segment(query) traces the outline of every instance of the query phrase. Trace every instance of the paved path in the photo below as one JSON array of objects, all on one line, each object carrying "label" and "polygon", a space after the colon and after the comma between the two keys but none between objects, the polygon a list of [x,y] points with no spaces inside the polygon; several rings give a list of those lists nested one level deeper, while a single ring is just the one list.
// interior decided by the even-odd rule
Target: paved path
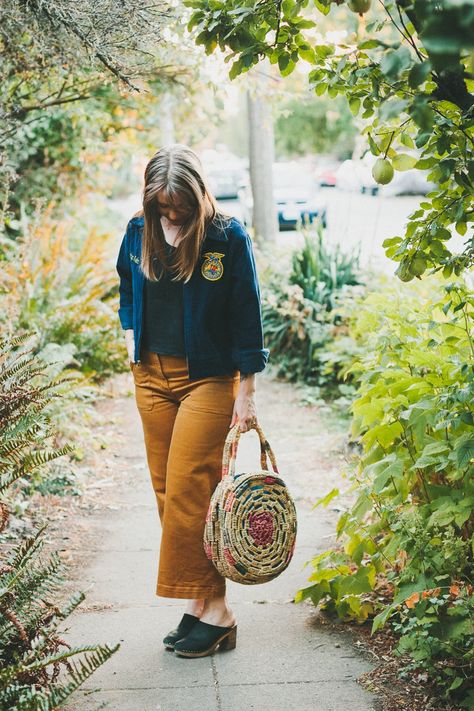
[{"label": "paved path", "polygon": [[[70,643],[121,642],[121,648],[76,693],[65,708],[69,711],[92,711],[105,702],[104,708],[116,711],[275,711],[292,708],[302,711],[368,711],[377,709],[376,699],[356,682],[356,678],[371,667],[352,644],[350,634],[336,634],[323,626],[312,604],[291,602],[297,589],[306,585],[310,569],[303,564],[331,543],[337,514],[333,510],[311,509],[312,502],[338,482],[343,462],[340,431],[328,425],[317,411],[299,406],[293,386],[273,381],[266,374],[259,376],[257,398],[259,420],[275,452],[281,470],[298,506],[298,536],[294,557],[288,569],[272,582],[252,587],[228,582],[228,597],[238,620],[237,649],[194,660],[180,657],[163,647],[161,639],[181,618],[184,601],[158,597],[154,594],[160,538],[160,526],[146,466],[141,425],[133,397],[121,397],[104,403],[104,423],[109,415],[121,432],[106,455],[113,458],[119,482],[110,494],[111,510],[91,516],[88,527],[95,534],[96,548],[90,551],[90,534],[84,541],[83,553],[89,564],[78,574],[75,587],[87,591],[86,600],[69,619],[66,637]],[[258,463],[258,436],[253,432],[242,435],[237,460],[237,470]]]}]

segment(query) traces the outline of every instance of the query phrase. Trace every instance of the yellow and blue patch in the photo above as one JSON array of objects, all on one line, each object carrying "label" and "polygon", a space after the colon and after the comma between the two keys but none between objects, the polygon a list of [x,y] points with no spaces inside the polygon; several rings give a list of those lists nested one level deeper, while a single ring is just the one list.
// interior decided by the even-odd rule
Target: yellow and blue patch
[{"label": "yellow and blue patch", "polygon": [[225,254],[216,252],[206,252],[204,254],[205,260],[201,267],[201,274],[207,279],[211,281],[216,281],[222,277],[224,269],[221,259],[225,256]]}]

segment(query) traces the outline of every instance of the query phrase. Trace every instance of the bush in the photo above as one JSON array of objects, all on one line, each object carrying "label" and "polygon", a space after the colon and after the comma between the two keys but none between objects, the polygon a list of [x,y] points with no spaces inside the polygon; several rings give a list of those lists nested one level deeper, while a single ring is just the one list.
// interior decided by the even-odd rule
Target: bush
[{"label": "bush", "polygon": [[[73,594],[61,609],[51,598],[63,584],[65,568],[56,551],[45,561],[39,555],[44,545],[44,524],[2,556],[0,567],[0,707],[5,710],[28,711],[53,711],[120,647],[119,643],[113,647],[106,645],[85,646],[72,648],[62,639],[58,627],[85,598],[82,592]],[[47,403],[57,395],[56,390],[63,380],[48,381],[44,377],[44,367],[23,349],[17,350],[27,338],[27,334],[8,341],[4,340],[0,343],[0,380],[2,387],[0,394],[0,458],[2,465],[0,490],[0,534],[6,530],[9,518],[6,496],[11,487],[27,479],[30,474],[47,462],[62,456],[71,450],[69,444],[60,449],[44,445],[53,433],[44,409]],[[83,652],[84,656],[77,661],[72,660]],[[60,669],[64,670],[63,678],[59,680]]]},{"label": "bush", "polygon": [[106,238],[91,231],[77,249],[72,247],[71,222],[57,222],[45,214],[30,226],[24,235],[15,241],[6,239],[1,244],[3,258],[0,289],[4,294],[4,308],[0,317],[1,328],[12,334],[24,329],[37,331],[39,351],[53,344],[69,347],[71,362],[93,381],[100,382],[115,372],[126,371],[126,353],[116,311],[118,284],[114,270],[107,267]]},{"label": "bush", "polygon": [[[443,691],[444,697],[467,700],[474,656],[474,599],[472,586],[474,514],[474,351],[472,333],[474,297],[461,281],[444,287],[442,299],[421,294],[413,287],[404,289],[403,297],[393,289],[384,294],[370,294],[355,321],[355,335],[366,334],[366,352],[351,369],[360,383],[353,409],[353,437],[358,439],[363,450],[353,481],[358,496],[353,506],[340,517],[336,532],[342,546],[313,558],[312,585],[297,592],[297,601],[307,598],[344,618],[363,620],[373,615],[373,633],[390,619],[400,638],[397,651],[411,659],[405,669],[427,672]],[[439,282],[426,283],[432,294],[439,293]],[[318,503],[327,504],[338,492],[334,490]]]},{"label": "bush", "polygon": [[292,269],[289,280],[290,284],[296,284],[301,287],[304,297],[330,311],[337,306],[337,294],[347,286],[354,286],[362,283],[362,278],[359,270],[360,250],[349,253],[344,252],[338,244],[329,247],[325,244],[323,231],[320,223],[317,223],[316,231],[313,232],[307,228],[303,230],[304,240],[304,245],[302,249],[294,253],[292,259]]},{"label": "bush", "polygon": [[359,352],[359,344],[348,335],[348,322],[352,302],[362,292],[361,279],[358,270],[358,254],[346,255],[338,247],[328,248],[325,244],[320,226],[316,234],[305,231],[303,248],[292,255],[292,270],[287,282],[283,274],[273,270],[266,279],[262,291],[262,314],[266,345],[270,349],[272,362],[276,365],[277,375],[291,381],[301,381],[307,384],[324,388],[328,395],[343,379],[345,370]]}]

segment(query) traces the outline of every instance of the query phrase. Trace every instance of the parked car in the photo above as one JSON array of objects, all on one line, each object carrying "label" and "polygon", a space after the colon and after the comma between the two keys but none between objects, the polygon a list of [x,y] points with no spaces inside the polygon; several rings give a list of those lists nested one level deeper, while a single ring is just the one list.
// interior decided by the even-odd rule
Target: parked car
[{"label": "parked car", "polygon": [[[395,171],[392,181],[386,185],[378,185],[373,178],[371,173],[373,165],[378,158],[368,151],[361,160],[346,160],[339,168],[336,175],[336,187],[345,190],[352,190],[363,193],[368,193],[374,195],[392,196],[410,194],[419,194],[424,195],[435,187],[434,183],[427,180],[428,170],[411,169],[406,171]],[[404,149],[404,153],[417,155],[409,149]]]},{"label": "parked car", "polygon": [[317,184],[321,187],[336,187],[336,174],[338,169],[341,164],[337,161],[330,161],[328,162],[322,162],[318,163],[316,169],[315,173],[315,177]]},{"label": "parked car", "polygon": [[[297,229],[300,224],[312,224],[315,220],[320,219],[323,227],[327,227],[327,205],[322,193],[312,175],[312,171],[303,164],[293,161],[279,162],[273,164],[273,181],[275,205],[280,230],[286,230]],[[242,204],[243,219],[246,225],[250,225],[252,221],[253,200],[250,185],[246,184],[241,190],[239,194]]]},{"label": "parked car", "polygon": [[236,199],[238,196],[239,188],[245,180],[246,174],[246,167],[244,161],[228,151],[209,150],[203,151],[202,160],[211,191],[217,199]]},{"label": "parked car", "polygon": [[384,196],[405,195],[425,195],[436,187],[435,183],[428,181],[427,177],[431,170],[410,169],[406,171],[395,171],[393,180],[388,184],[380,187],[380,194]]},{"label": "parked car", "polygon": [[343,190],[353,191],[367,193],[374,195],[378,194],[379,186],[372,177],[371,170],[376,157],[367,152],[362,160],[353,160],[351,159],[344,161],[336,171],[336,188]]}]

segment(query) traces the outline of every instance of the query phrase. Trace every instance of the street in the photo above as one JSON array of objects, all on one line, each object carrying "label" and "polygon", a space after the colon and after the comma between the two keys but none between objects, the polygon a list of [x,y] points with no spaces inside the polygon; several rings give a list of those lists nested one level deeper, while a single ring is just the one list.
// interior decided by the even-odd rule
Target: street
[{"label": "street", "polygon": [[[327,204],[327,220],[328,226],[324,236],[332,245],[339,244],[347,251],[357,249],[360,243],[361,255],[361,267],[382,271],[388,274],[393,274],[398,264],[386,258],[382,245],[385,238],[402,234],[409,214],[415,210],[423,196],[416,195],[389,197],[375,196],[329,188],[322,188]],[[295,231],[280,231],[277,238],[277,245],[282,248],[287,247],[292,250],[302,245],[303,239],[301,232]],[[225,211],[241,220],[241,210],[238,200],[219,201]]]}]

